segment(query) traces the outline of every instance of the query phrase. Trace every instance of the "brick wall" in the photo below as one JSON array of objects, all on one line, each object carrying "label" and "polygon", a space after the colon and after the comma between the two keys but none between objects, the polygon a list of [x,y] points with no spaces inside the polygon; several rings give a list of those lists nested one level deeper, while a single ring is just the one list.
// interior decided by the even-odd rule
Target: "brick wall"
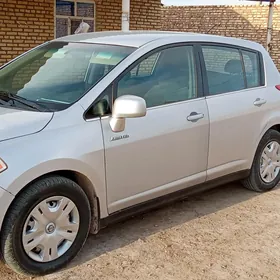
[{"label": "brick wall", "polygon": [[[259,42],[265,46],[266,42],[267,30],[268,6],[264,5],[254,5],[250,6],[193,6],[177,7],[173,6],[169,7],[164,7],[162,11],[162,30],[167,30],[193,32],[205,33],[243,38]],[[280,70],[280,5],[276,5],[274,15],[273,38],[271,49],[271,55]]]},{"label": "brick wall", "polygon": [[131,0],[131,17],[130,21],[131,26],[131,30],[160,30],[161,24],[161,0]]},{"label": "brick wall", "polygon": [[[31,48],[46,41],[54,38],[54,0],[0,0],[0,65]],[[138,29],[143,30],[160,29],[161,25],[161,0],[131,0],[131,29],[134,30]],[[96,31],[111,30],[121,30],[121,18],[122,0],[96,0]],[[74,28],[78,27],[79,21]]]},{"label": "brick wall", "polygon": [[0,65],[27,50],[35,46],[53,38],[54,34],[53,0],[0,0]]},{"label": "brick wall", "polygon": [[[160,29],[161,25],[161,0],[131,0],[130,28],[132,30],[147,30]],[[121,20],[122,0],[96,0],[96,31],[113,30],[121,30]]]}]

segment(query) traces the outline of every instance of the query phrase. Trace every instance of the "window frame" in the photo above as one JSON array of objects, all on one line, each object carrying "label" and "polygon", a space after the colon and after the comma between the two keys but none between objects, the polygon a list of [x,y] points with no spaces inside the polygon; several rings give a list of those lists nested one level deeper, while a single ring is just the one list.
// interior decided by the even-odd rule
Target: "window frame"
[{"label": "window frame", "polygon": [[[223,43],[211,42],[200,42],[198,46],[199,50],[199,53],[201,61],[202,75],[204,83],[203,82],[204,88],[204,93],[206,97],[210,96],[214,96],[223,94],[227,94],[234,93],[246,90],[254,89],[264,87],[266,82],[265,80],[264,67],[263,56],[261,52],[260,51],[249,48],[244,47],[237,45]],[[232,91],[220,93],[212,94],[209,93],[209,87],[207,74],[206,65],[202,48],[205,47],[221,47],[229,49],[229,48],[237,50],[239,53],[242,65],[245,88],[237,91]],[[253,87],[248,87],[246,71],[245,72],[245,67],[243,55],[242,51],[245,51],[253,53],[257,55],[258,65],[259,74],[260,78],[260,85]]]},{"label": "window frame", "polygon": [[[67,19],[68,21],[67,32],[68,34],[64,36],[68,36],[71,35],[71,23],[68,22],[72,20],[88,20],[93,21],[94,25],[93,28],[93,32],[97,31],[96,30],[96,2],[93,0],[60,0],[62,1],[69,2],[73,2],[74,4],[74,16],[57,15],[57,10],[56,8],[57,0],[54,0],[54,39],[56,39],[56,20],[59,19]],[[77,15],[77,3],[93,4],[94,9],[94,13],[92,17],[82,17]]]},{"label": "window frame", "polygon": [[156,108],[164,106],[170,106],[175,105],[179,103],[186,102],[197,99],[203,97],[204,97],[203,87],[203,83],[201,67],[201,62],[198,51],[197,44],[192,42],[188,43],[174,43],[162,46],[154,49],[148,52],[141,57],[135,61],[116,78],[113,83],[113,100],[112,98],[113,105],[117,97],[118,84],[124,76],[132,70],[139,64],[143,61],[150,56],[157,53],[171,48],[182,47],[187,47],[189,46],[193,48],[193,52],[195,65],[196,80],[197,86],[197,96],[194,98],[167,104],[165,105],[160,105],[147,108],[148,110],[152,108]]}]

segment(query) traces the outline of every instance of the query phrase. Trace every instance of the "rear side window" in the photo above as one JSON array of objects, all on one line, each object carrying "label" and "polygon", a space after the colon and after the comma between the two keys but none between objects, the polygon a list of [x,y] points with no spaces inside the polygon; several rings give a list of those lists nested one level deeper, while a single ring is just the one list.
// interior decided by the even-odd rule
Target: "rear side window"
[{"label": "rear side window", "polygon": [[242,50],[242,54],[244,63],[246,76],[247,82],[247,86],[248,88],[257,87],[261,85],[260,71],[259,58],[258,53],[255,52],[245,51]]},{"label": "rear side window", "polygon": [[238,49],[228,47],[212,46],[202,46],[203,55],[206,67],[209,89],[209,94],[212,95],[223,93],[231,92],[240,90],[245,89],[245,78],[243,70],[242,58]]}]

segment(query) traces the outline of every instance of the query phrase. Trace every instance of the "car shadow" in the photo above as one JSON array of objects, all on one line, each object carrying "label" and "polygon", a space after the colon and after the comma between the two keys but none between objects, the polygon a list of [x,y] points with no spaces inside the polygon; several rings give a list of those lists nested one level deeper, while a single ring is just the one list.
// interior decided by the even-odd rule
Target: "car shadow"
[{"label": "car shadow", "polygon": [[188,222],[194,219],[211,214],[253,198],[261,194],[244,189],[240,183],[232,183],[198,194],[189,197],[183,200],[157,210],[151,211],[148,213],[136,216],[125,221],[110,226],[100,231],[98,235],[90,235],[82,251],[70,265],[67,269],[72,268],[109,252],[128,245],[140,239],[144,241],[147,237],[157,233],[180,225]]},{"label": "car shadow", "polygon": [[[98,235],[90,235],[84,247],[77,257],[70,264],[65,270],[73,268],[107,253],[128,245],[140,239],[144,241],[148,237],[162,231],[181,225],[190,221],[222,210],[237,204],[244,202],[253,198],[261,194],[244,189],[240,183],[232,183],[202,193],[190,196],[184,200],[173,203],[169,205],[145,214],[139,215],[108,227],[100,231]],[[2,263],[0,263],[0,279],[31,279],[16,275]]]}]

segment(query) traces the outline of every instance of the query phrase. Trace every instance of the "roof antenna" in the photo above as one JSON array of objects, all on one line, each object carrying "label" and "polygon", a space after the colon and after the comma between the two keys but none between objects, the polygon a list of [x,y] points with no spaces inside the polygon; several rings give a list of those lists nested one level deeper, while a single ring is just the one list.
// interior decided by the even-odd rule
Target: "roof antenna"
[{"label": "roof antenna", "polygon": [[220,23],[213,25],[210,29],[209,28],[205,34],[209,34],[209,32],[213,30],[216,26],[220,26],[222,24]]}]

